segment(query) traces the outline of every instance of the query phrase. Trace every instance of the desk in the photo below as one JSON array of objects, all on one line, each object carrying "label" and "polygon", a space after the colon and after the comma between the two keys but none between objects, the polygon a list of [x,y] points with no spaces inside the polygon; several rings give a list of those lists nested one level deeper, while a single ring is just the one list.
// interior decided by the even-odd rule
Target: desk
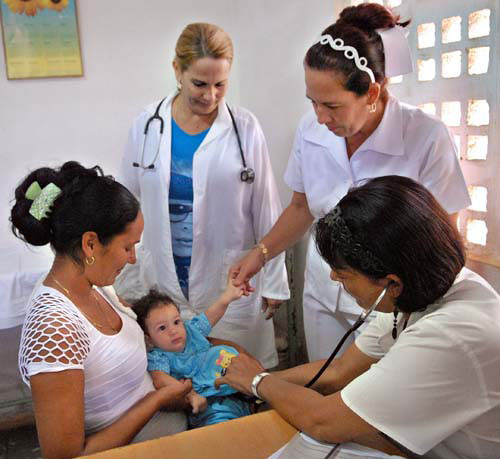
[{"label": "desk", "polygon": [[223,459],[227,458],[248,459],[264,459],[276,451],[287,442],[296,433],[296,429],[286,422],[273,410],[263,412],[242,418],[184,432],[174,435],[110,450],[95,454],[87,457],[95,459],[157,459],[161,458],[190,459]]}]

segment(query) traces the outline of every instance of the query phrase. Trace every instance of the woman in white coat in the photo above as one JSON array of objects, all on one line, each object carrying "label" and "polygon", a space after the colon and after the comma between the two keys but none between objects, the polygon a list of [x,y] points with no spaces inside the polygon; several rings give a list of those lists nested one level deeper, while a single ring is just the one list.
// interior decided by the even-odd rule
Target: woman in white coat
[{"label": "woman in white coat", "polygon": [[[456,147],[445,125],[439,120],[413,107],[400,102],[387,91],[387,77],[412,72],[411,57],[403,29],[408,23],[400,23],[390,10],[380,5],[367,3],[344,9],[337,22],[323,31],[320,39],[308,51],[304,60],[306,91],[314,110],[302,117],[284,179],[294,192],[291,202],[271,232],[261,240],[271,258],[296,242],[307,230],[313,221],[325,214],[345,195],[350,187],[368,178],[392,174],[410,177],[426,186],[451,215],[471,204],[456,153]],[[304,323],[309,359],[313,361],[328,357],[332,347],[349,328],[361,311],[349,294],[339,288],[339,282],[329,282],[329,268],[318,254],[314,245],[310,243],[308,249],[304,294]],[[249,279],[263,265],[260,250],[255,250],[232,268],[238,273],[237,282]],[[345,349],[353,339],[346,341]]]},{"label": "woman in white coat", "polygon": [[[143,241],[138,256],[141,288],[155,287],[168,294],[180,306],[183,318],[189,318],[204,311],[222,292],[230,266],[255,246],[257,241],[272,227],[282,211],[263,133],[257,119],[248,111],[239,107],[229,108],[224,99],[227,88],[233,53],[231,39],[221,28],[210,24],[196,23],[187,26],[178,39],[173,65],[179,90],[168,97],[149,106],[134,120],[121,167],[121,180],[140,200],[145,222]],[[252,284],[256,293],[232,303],[224,316],[213,330],[211,336],[236,342],[257,358],[268,368],[278,364],[272,321],[267,320],[282,301],[290,297],[283,255],[268,263],[260,276]],[[120,287],[127,287],[127,279],[134,278],[125,272]]]}]

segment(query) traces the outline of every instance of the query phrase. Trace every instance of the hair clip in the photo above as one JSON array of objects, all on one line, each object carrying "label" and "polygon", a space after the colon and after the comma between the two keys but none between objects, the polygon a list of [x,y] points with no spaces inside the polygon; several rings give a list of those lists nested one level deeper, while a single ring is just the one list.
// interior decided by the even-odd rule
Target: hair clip
[{"label": "hair clip", "polygon": [[58,186],[51,182],[42,189],[36,180],[30,185],[25,194],[26,198],[33,201],[30,207],[29,212],[35,219],[40,220],[47,217],[51,210],[51,208],[54,202],[60,194],[61,190]]},{"label": "hair clip", "polygon": [[360,70],[366,72],[369,76],[372,83],[376,82],[373,71],[368,67],[368,60],[364,57],[360,57],[356,48],[344,44],[344,42],[341,38],[337,38],[333,39],[332,35],[326,34],[321,36],[317,42],[323,45],[329,44],[331,48],[337,51],[343,51],[345,57],[350,60],[354,60],[356,67]]}]

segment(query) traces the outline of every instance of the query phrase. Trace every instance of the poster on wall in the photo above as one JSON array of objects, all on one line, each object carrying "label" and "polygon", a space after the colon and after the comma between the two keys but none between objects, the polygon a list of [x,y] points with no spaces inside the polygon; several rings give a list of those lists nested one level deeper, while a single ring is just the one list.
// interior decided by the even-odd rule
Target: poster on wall
[{"label": "poster on wall", "polygon": [[21,79],[32,78],[82,76],[83,72],[79,39],[76,7],[75,0],[0,0],[0,11],[7,79]]}]

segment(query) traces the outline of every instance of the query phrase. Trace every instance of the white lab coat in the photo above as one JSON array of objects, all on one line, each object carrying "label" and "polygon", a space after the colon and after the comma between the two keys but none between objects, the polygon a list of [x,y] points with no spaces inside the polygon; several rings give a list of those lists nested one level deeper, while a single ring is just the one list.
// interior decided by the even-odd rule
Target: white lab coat
[{"label": "white lab coat", "polygon": [[[154,157],[159,140],[158,124],[151,123],[142,162],[141,155],[144,138],[144,127],[147,120],[155,112],[158,102],[153,103],[134,120],[121,166],[121,180],[140,200],[145,223],[142,245],[139,250],[137,268],[131,267],[124,277],[131,279],[130,270],[135,271],[144,287],[154,286],[170,295],[181,310],[183,318],[189,318],[206,310],[222,292],[226,284],[229,267],[243,256],[270,230],[282,210],[263,133],[257,119],[247,110],[237,107],[232,108],[241,139],[247,165],[255,170],[255,180],[252,185],[239,180],[242,164],[236,136],[225,102],[220,103],[217,117],[193,158],[193,240],[191,264],[189,274],[189,303],[184,296],[177,278],[173,256],[168,206],[171,160],[171,106],[175,93],[163,102],[160,113],[164,121],[164,132],[161,139],[160,152],[153,170],[133,167],[133,162],[149,165]],[[261,361],[266,368],[278,364],[272,321],[265,321],[261,308],[261,297],[285,300],[290,297],[283,255],[270,261],[252,283],[256,290],[252,295],[233,302],[212,332],[212,336],[233,341],[240,344]],[[122,282],[121,291],[128,282]]]},{"label": "white lab coat", "polygon": [[[347,155],[345,139],[337,136],[318,123],[314,112],[310,111],[302,118],[297,131],[294,145],[285,174],[285,182],[295,191],[306,194],[310,211],[316,219],[324,215],[336,205],[352,186],[372,177],[395,175],[410,177],[427,187],[450,214],[466,207],[471,203],[465,182],[456,154],[455,144],[446,126],[438,119],[414,107],[402,103],[390,96],[381,123],[349,160]],[[330,268],[320,257],[313,241],[309,241],[306,265],[304,293],[304,324],[309,357],[311,361],[327,358],[332,350],[361,310],[352,297],[339,287],[341,283],[330,281]]]}]

